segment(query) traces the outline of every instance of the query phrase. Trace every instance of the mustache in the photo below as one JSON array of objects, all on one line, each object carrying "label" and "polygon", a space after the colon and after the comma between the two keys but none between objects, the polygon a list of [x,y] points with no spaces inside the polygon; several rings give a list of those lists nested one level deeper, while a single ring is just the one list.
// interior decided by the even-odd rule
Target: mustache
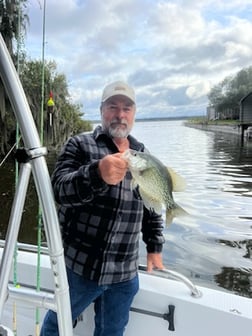
[{"label": "mustache", "polygon": [[123,119],[115,118],[111,120],[110,125],[115,124],[119,124],[123,125],[128,126],[128,124],[127,120]]}]

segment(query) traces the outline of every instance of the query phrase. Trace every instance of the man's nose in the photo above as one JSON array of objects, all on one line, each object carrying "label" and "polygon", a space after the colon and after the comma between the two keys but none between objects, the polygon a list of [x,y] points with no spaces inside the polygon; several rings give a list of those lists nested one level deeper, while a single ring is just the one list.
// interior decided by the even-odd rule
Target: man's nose
[{"label": "man's nose", "polygon": [[122,107],[117,107],[116,112],[117,116],[120,116],[125,115],[126,112],[124,108]]}]

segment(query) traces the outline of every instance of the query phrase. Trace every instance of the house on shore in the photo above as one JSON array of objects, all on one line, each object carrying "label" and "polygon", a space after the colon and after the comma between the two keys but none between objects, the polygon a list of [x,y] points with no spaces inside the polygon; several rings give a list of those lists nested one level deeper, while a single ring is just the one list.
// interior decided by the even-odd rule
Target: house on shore
[{"label": "house on shore", "polygon": [[252,92],[249,93],[240,100],[240,114],[239,118],[241,130],[241,135],[242,139],[244,139],[244,135],[247,131],[248,129],[251,130],[252,124]]}]

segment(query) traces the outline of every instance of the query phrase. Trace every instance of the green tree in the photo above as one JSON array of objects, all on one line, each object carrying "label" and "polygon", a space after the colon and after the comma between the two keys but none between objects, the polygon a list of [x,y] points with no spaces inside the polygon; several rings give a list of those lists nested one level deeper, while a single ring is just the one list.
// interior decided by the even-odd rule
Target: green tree
[{"label": "green tree", "polygon": [[[22,44],[24,35],[28,21],[28,17],[25,12],[26,6],[26,0],[0,0],[0,32],[4,40],[8,50],[15,64],[17,63],[18,56],[17,51],[21,53],[21,48],[18,48],[15,53],[13,45],[15,43],[18,47]],[[11,115],[11,107],[4,89],[4,87],[0,77],[0,128],[1,132],[0,137],[0,154],[4,154],[8,148],[10,144],[10,140],[12,136],[13,126],[15,123],[14,119]]]},{"label": "green tree", "polygon": [[[81,111],[81,105],[72,104],[68,90],[67,81],[65,75],[57,72],[57,67],[55,62],[52,61],[44,63],[44,90],[45,94],[43,103],[44,107],[43,114],[44,134],[45,144],[51,146],[61,145],[71,134],[90,130],[91,126],[90,122],[82,120],[83,114]],[[41,122],[41,102],[42,98],[41,94],[42,76],[42,61],[27,61],[23,66],[20,74],[20,78],[28,100],[29,105],[38,129]],[[47,106],[47,102],[51,92],[55,104],[51,111]]]},{"label": "green tree", "polygon": [[[43,136],[46,145],[55,146],[60,145],[70,134],[91,129],[91,123],[83,120],[83,114],[81,111],[81,106],[73,104],[70,99],[68,91],[67,82],[64,74],[58,74],[56,71],[56,66],[55,62],[49,62],[44,65],[44,95],[43,102],[44,106],[43,117],[41,112],[42,98],[41,94],[42,76],[42,62],[38,61],[26,61],[25,52],[22,52],[21,47],[24,43],[23,38],[26,30],[26,26],[29,21],[25,11],[27,0],[0,0],[0,31],[8,49],[13,61],[18,67],[20,78],[26,94],[27,99],[33,115],[36,124],[39,130],[42,116],[45,128]],[[16,122],[8,99],[5,93],[3,85],[0,78],[0,155],[5,154],[15,141],[15,136]],[[47,101],[51,90],[55,101],[53,112],[50,116],[47,110]],[[51,125],[48,116],[53,117]],[[22,67],[18,66],[22,62]],[[16,51],[13,50],[16,46]]]},{"label": "green tree", "polygon": [[239,103],[242,98],[252,91],[252,66],[247,68],[240,70],[236,75],[227,77],[221,82],[214,86],[211,90],[208,96],[209,101],[209,105],[213,105],[220,114],[224,117],[237,118],[239,115]]},{"label": "green tree", "polygon": [[18,44],[23,37],[26,30],[26,25],[28,22],[28,17],[25,12],[27,0],[0,0],[0,32],[12,57],[14,56],[13,43],[15,40]]}]

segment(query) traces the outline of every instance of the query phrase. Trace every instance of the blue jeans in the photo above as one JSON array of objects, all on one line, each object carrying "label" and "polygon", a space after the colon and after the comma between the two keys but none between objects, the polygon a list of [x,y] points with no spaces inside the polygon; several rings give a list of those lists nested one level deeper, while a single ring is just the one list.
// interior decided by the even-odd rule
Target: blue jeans
[{"label": "blue jeans", "polygon": [[[132,301],[139,288],[138,276],[137,276],[131,280],[115,284],[100,286],[96,282],[85,279],[67,268],[72,315],[72,321],[76,320],[79,315],[94,301],[95,313],[95,327],[94,336],[122,336],[129,319],[129,312]],[[49,310],[46,315],[41,330],[40,336],[59,336],[59,333],[57,323],[57,316],[55,312]]]}]

